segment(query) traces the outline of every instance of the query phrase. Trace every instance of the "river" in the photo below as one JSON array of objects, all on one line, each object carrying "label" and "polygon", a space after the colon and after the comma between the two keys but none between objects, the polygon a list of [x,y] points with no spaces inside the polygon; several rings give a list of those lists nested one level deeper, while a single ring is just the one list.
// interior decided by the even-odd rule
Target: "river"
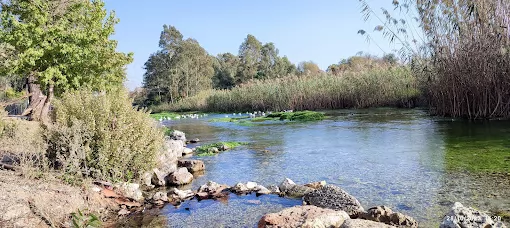
[{"label": "river", "polygon": [[[326,111],[328,119],[317,122],[297,122],[271,121],[249,124],[225,122],[209,122],[211,118],[225,117],[225,114],[212,115],[203,119],[184,119],[164,122],[168,127],[184,131],[188,139],[199,138],[202,144],[224,141],[240,141],[250,144],[210,157],[192,157],[205,161],[206,172],[197,178],[188,188],[196,189],[209,180],[224,184],[233,185],[239,182],[254,181],[262,185],[279,184],[286,176],[299,184],[324,180],[329,184],[337,185],[356,197],[366,209],[373,206],[386,205],[397,211],[410,215],[420,223],[420,227],[436,227],[455,201],[487,211],[503,210],[510,211],[510,122],[471,122],[431,117],[423,110],[381,108],[379,109]],[[239,196],[231,195],[228,201],[188,201],[178,208],[168,205],[162,209],[170,227],[254,227],[263,214],[278,211],[289,206],[302,204],[300,200],[281,198],[277,196]]]}]

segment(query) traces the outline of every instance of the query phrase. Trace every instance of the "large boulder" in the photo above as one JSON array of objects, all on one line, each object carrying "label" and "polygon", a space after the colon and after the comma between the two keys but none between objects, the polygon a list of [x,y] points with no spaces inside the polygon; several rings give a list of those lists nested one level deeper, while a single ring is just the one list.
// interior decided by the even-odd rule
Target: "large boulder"
[{"label": "large boulder", "polygon": [[173,140],[178,140],[183,142],[183,144],[186,144],[186,137],[184,132],[176,130],[174,130],[170,133],[169,138]]},{"label": "large boulder", "polygon": [[480,228],[491,227],[498,228],[507,227],[500,221],[494,221],[490,216],[485,213],[472,208],[463,206],[461,203],[457,202],[456,201],[450,211],[443,219],[442,223],[440,224],[440,228],[456,228],[460,227],[465,228]]},{"label": "large boulder", "polygon": [[286,196],[294,198],[300,198],[304,196],[304,195],[314,191],[314,189],[306,186],[300,185],[295,184],[291,179],[287,178],[285,178],[283,182],[279,185],[279,190]]},{"label": "large boulder", "polygon": [[144,200],[144,198],[139,184],[133,183],[124,183],[126,182],[118,184],[115,186],[118,192],[123,196],[136,201],[140,201]]},{"label": "large boulder", "polygon": [[167,176],[165,179],[167,183],[167,185],[183,185],[191,183],[193,179],[193,175],[186,169],[188,168],[181,167],[176,171]]},{"label": "large boulder", "polygon": [[357,218],[364,210],[358,200],[339,187],[332,185],[327,185],[319,189],[313,191],[304,195],[303,200],[305,204],[336,210],[342,210],[348,213],[351,218]]},{"label": "large boulder", "polygon": [[162,154],[165,157],[160,157],[159,161],[160,160],[167,161],[174,161],[181,157],[184,151],[185,147],[184,141],[172,139],[168,137],[167,136],[164,143],[166,151]]},{"label": "large boulder", "polygon": [[349,219],[349,215],[343,211],[338,211],[311,206],[296,206],[289,208],[285,209],[277,213],[273,213],[264,215],[260,220],[258,224],[258,228],[273,227],[307,227],[320,228],[339,227],[343,224],[345,220]]},{"label": "large boulder", "polygon": [[364,212],[359,215],[359,218],[387,224],[402,227],[410,227],[414,228],[418,227],[417,221],[413,218],[407,215],[397,212],[393,212],[389,207],[383,206],[376,206],[378,207],[373,207]]},{"label": "large boulder", "polygon": [[342,224],[341,228],[394,228],[396,227],[392,226],[382,223],[367,220],[359,219],[348,219]]},{"label": "large boulder", "polygon": [[178,163],[178,167],[184,167],[188,169],[188,171],[192,173],[205,170],[205,166],[203,161],[199,160],[179,160]]}]

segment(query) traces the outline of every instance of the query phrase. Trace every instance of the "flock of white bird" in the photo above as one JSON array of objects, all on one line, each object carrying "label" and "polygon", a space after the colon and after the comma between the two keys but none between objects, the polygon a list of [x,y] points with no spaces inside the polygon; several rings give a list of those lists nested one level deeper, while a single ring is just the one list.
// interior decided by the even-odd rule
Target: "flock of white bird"
[{"label": "flock of white bird", "polygon": [[[184,115],[179,115],[173,118],[169,117],[163,117],[159,118],[159,121],[162,122],[166,120],[179,119],[197,119],[208,116],[208,114],[186,114]],[[254,111],[253,113],[249,112],[244,113],[246,114],[240,113],[233,113],[232,116],[238,116],[242,117],[244,115],[248,115],[250,118],[261,117],[268,115],[272,113],[271,111],[266,112],[268,113],[261,111]],[[284,110],[284,112],[293,112],[293,110]],[[229,114],[224,117],[229,118]]]}]

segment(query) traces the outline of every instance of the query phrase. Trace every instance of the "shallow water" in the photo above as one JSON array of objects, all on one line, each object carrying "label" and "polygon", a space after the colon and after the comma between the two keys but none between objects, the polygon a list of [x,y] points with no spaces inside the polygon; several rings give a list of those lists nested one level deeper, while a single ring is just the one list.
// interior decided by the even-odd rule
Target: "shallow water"
[{"label": "shallow water", "polygon": [[[209,122],[205,119],[185,119],[164,122],[170,128],[184,131],[189,139],[198,137],[203,144],[221,141],[242,141],[250,144],[212,157],[193,157],[205,161],[206,172],[195,180],[190,187],[196,189],[209,180],[231,185],[241,182],[254,181],[264,185],[279,184],[286,176],[300,184],[323,180],[339,186],[357,198],[366,209],[379,205],[386,205],[397,211],[410,215],[417,219],[422,227],[437,227],[442,217],[455,201],[484,210],[510,210],[510,126],[510,122],[494,122],[474,123],[429,117],[423,110],[371,109],[358,110],[327,111],[329,118],[323,121],[298,123],[275,121],[256,123],[252,126],[244,126],[237,123],[223,122]],[[191,201],[177,209],[170,205],[161,210],[168,218],[169,227],[217,227],[254,227],[263,214],[279,211],[283,208],[302,203],[298,200],[267,196],[256,199],[252,196],[244,197],[232,196],[228,203],[213,201]],[[258,200],[260,203],[245,203],[249,200]],[[209,118],[224,117],[223,115],[210,115]]]}]

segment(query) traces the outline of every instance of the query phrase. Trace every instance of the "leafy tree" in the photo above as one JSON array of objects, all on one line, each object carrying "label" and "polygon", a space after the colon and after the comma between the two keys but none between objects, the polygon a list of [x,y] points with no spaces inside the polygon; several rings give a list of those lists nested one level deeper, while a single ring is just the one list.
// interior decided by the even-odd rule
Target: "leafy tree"
[{"label": "leafy tree", "polygon": [[298,73],[303,74],[317,73],[321,71],[318,65],[312,61],[304,61],[300,63],[299,64],[297,69]]},{"label": "leafy tree", "polygon": [[175,55],[172,59],[172,66],[175,70],[174,73],[180,80],[180,94],[183,98],[197,94],[200,90],[210,89],[212,86],[212,77],[214,73],[213,62],[213,58],[208,54],[204,48],[202,48],[196,40],[190,38],[182,42],[178,47]]},{"label": "leafy tree", "polygon": [[61,94],[65,91],[85,87],[97,90],[104,90],[114,87],[121,86],[125,78],[124,66],[132,61],[132,54],[121,53],[116,51],[117,42],[108,38],[114,33],[114,27],[119,21],[113,12],[109,13],[104,9],[104,3],[100,0],[85,1],[81,0],[12,0],[2,4],[0,27],[0,40],[12,46],[19,58],[15,62],[15,66],[8,70],[9,74],[18,75],[27,79],[28,89],[31,94],[29,108],[24,112],[36,120],[46,119],[53,96]]},{"label": "leafy tree", "polygon": [[226,89],[230,89],[236,85],[236,77],[240,63],[240,59],[232,53],[224,53],[218,55],[215,62],[214,66],[215,70],[215,74],[213,79],[213,83],[215,88]]},{"label": "leafy tree", "polygon": [[239,57],[241,61],[239,72],[238,83],[244,82],[250,79],[254,79],[258,73],[258,65],[261,60],[262,56],[262,43],[256,39],[254,35],[248,34],[244,41],[240,46],[239,51]]},{"label": "leafy tree", "polygon": [[146,73],[144,75],[144,81],[143,85],[146,90],[149,105],[165,102],[175,102],[181,98],[194,95],[201,91],[212,87],[212,78],[214,74],[213,59],[200,45],[196,40],[192,39],[183,40],[182,34],[173,26],[164,25],[161,34],[159,43],[161,50],[151,55],[145,64]]}]

